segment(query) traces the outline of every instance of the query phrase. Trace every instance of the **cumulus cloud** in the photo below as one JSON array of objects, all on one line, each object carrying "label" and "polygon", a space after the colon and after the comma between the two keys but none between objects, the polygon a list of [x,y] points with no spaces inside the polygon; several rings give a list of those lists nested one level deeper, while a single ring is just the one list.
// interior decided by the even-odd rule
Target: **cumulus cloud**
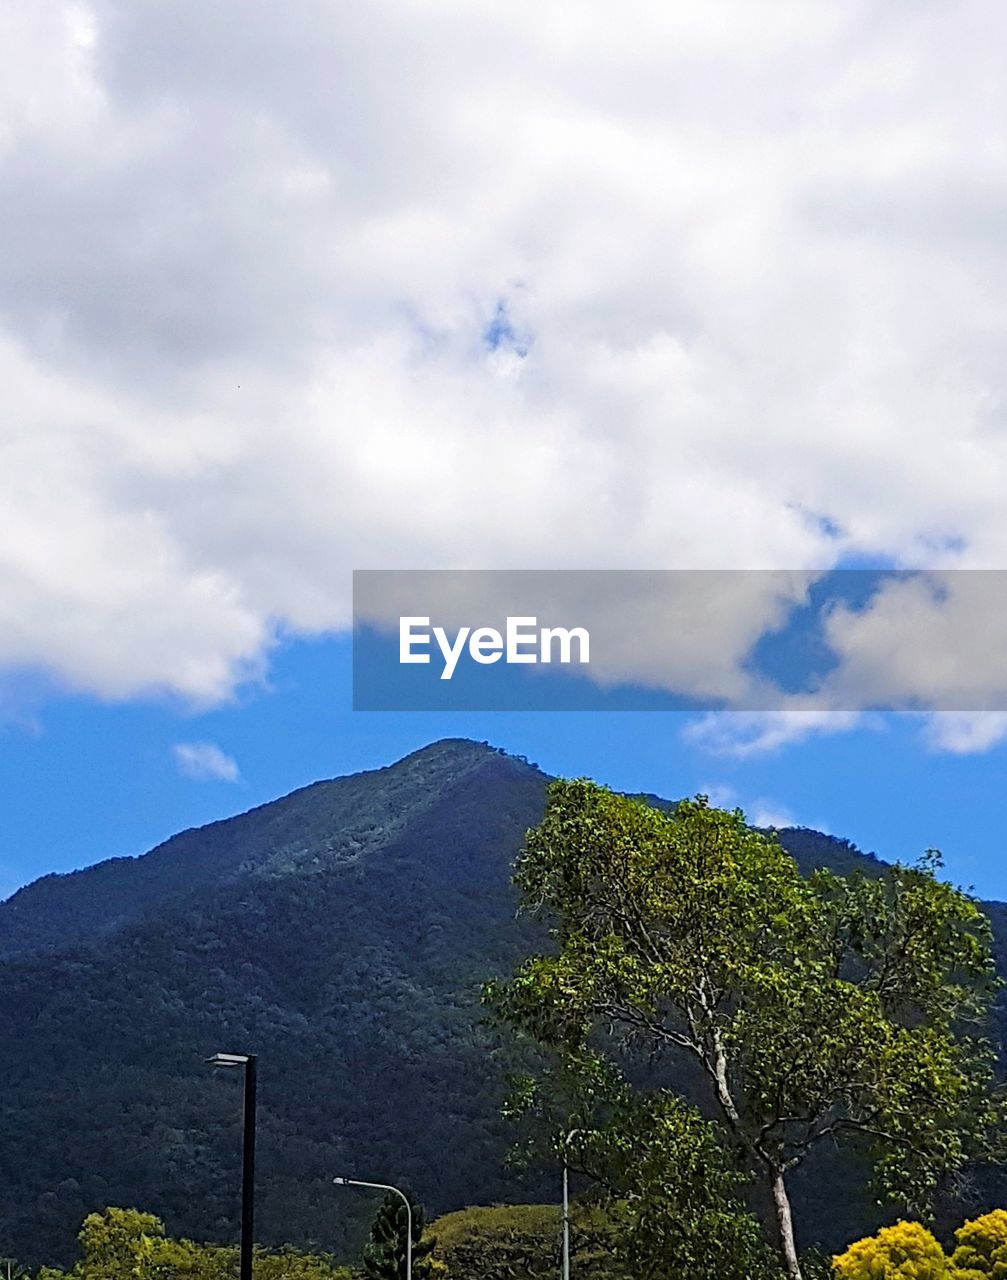
[{"label": "cumulus cloud", "polygon": [[[347,626],[351,567],[826,567],[850,551],[910,563],[1002,564],[1007,543],[1002,497],[1007,319],[1004,312],[1007,92],[999,63],[1007,14],[990,0],[967,9],[830,0],[637,6],[630,20],[604,5],[441,0],[349,7],[296,0],[284,5],[15,0],[0,19],[0,371],[6,393],[0,459],[0,665],[45,671],[68,687],[115,699],[164,690],[207,704],[262,676],[272,645]],[[776,601],[753,602],[752,624],[773,621]]]},{"label": "cumulus cloud", "polygon": [[975,754],[987,751],[1007,740],[1007,712],[992,711],[988,712],[939,712],[926,717],[923,740],[934,750],[959,755]]},{"label": "cumulus cloud", "polygon": [[1007,574],[1001,571],[971,572],[946,571],[884,578],[865,608],[854,610],[840,604],[829,612],[825,628],[827,643],[839,661],[824,687],[831,697],[852,700],[860,705],[927,706],[943,710],[994,710],[1007,704]]},{"label": "cumulus cloud", "polygon": [[197,781],[214,781],[237,782],[240,777],[240,770],[235,759],[223,752],[219,746],[210,742],[175,743],[172,749],[172,754],[178,768],[185,776]]},{"label": "cumulus cloud", "polygon": [[684,740],[714,755],[741,759],[773,753],[817,735],[847,732],[864,725],[866,719],[862,713],[855,711],[797,709],[782,709],[775,711],[735,711],[711,712],[688,723],[681,733]]},{"label": "cumulus cloud", "polygon": [[726,784],[708,784],[698,788],[699,794],[706,795],[711,805],[717,808],[732,809],[739,804],[738,795],[734,788]]},{"label": "cumulus cloud", "polygon": [[[758,797],[746,803],[742,800],[735,788],[725,784],[714,784],[699,788],[701,793],[706,795],[713,806],[726,809],[741,808],[750,824],[757,827],[782,829],[799,825],[798,821],[789,808],[770,798]],[[825,831],[825,828],[816,824],[816,829]]]},{"label": "cumulus cloud", "polygon": [[757,827],[782,829],[798,825],[796,819],[788,809],[764,798],[755,802],[749,817],[751,824]]}]

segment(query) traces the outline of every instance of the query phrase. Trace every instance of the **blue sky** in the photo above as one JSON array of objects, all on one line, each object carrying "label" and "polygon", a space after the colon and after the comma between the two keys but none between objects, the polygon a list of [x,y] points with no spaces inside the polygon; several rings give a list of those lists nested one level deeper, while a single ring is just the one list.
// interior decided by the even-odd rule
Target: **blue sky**
[{"label": "blue sky", "polygon": [[[317,779],[387,764],[431,740],[448,735],[484,739],[534,760],[551,773],[589,775],[618,788],[647,790],[673,797],[705,789],[720,803],[739,804],[753,817],[820,827],[889,858],[913,859],[930,845],[945,851],[949,876],[989,897],[1007,897],[1007,874],[1001,833],[1007,829],[1007,790],[1003,786],[1005,750],[1001,745],[979,754],[960,755],[928,749],[915,718],[891,717],[849,732],[817,735],[740,759],[718,754],[682,732],[696,717],[669,713],[354,713],[350,708],[350,644],[345,640],[292,643],[275,656],[268,689],[247,690],[235,704],[199,714],[184,713],[166,703],[102,704],[88,697],[56,698],[38,708],[34,729],[10,725],[0,738],[0,786],[5,797],[0,860],[0,893],[52,870],[65,871],[106,857],[138,854],[180,829],[241,811]],[[209,744],[237,764],[237,780],[191,776],[176,751],[178,744]]]}]

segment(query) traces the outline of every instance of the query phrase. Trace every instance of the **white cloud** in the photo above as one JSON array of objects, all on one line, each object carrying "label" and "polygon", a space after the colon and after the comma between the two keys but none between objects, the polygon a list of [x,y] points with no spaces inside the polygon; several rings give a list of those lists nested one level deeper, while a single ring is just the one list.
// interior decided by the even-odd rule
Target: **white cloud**
[{"label": "white cloud", "polygon": [[698,787],[698,793],[706,796],[713,807],[724,809],[732,809],[739,804],[737,793],[733,787],[725,784],[711,784]]},{"label": "white cloud", "polygon": [[885,579],[866,607],[856,611],[837,606],[828,617],[825,628],[827,641],[840,663],[826,681],[826,697],[856,705],[915,706],[951,711],[988,711],[1007,706],[1007,574],[1002,571],[947,571]]},{"label": "white cloud", "polygon": [[[788,807],[770,798],[758,797],[746,802],[742,800],[734,787],[724,784],[713,784],[699,788],[700,793],[706,795],[714,807],[726,809],[741,808],[746,815],[746,819],[752,826],[766,828],[774,827],[779,829],[801,825]],[[814,823],[815,829],[825,831],[825,827]]]},{"label": "white cloud", "polygon": [[687,724],[681,733],[684,740],[713,755],[742,759],[771,753],[806,740],[815,735],[846,732],[864,725],[865,717],[857,711],[819,710],[796,710],[711,712]]},{"label": "white cloud", "polygon": [[987,751],[1003,742],[1007,737],[1007,712],[938,712],[927,717],[924,730],[924,739],[927,745],[934,750],[960,755],[980,753]]},{"label": "white cloud", "polygon": [[749,820],[753,826],[765,828],[775,828],[780,829],[797,826],[797,821],[791,812],[786,808],[766,799],[760,799],[755,802],[749,816]]},{"label": "white cloud", "polygon": [[[1004,309],[1007,91],[1000,65],[1007,11],[989,0],[961,9],[866,0],[637,5],[630,21],[599,0],[579,5],[423,0],[356,7],[297,0],[281,6],[13,0],[0,20],[0,367],[5,403],[0,439],[0,665],[41,668],[69,687],[116,699],[164,689],[207,704],[260,675],[276,636],[345,627],[352,566],[824,567],[850,549],[911,562],[1003,563],[1007,313]],[[502,299],[527,355],[481,341]]]},{"label": "white cloud", "polygon": [[237,782],[241,776],[237,761],[211,742],[174,743],[172,753],[177,766],[185,776],[198,781],[216,781]]}]

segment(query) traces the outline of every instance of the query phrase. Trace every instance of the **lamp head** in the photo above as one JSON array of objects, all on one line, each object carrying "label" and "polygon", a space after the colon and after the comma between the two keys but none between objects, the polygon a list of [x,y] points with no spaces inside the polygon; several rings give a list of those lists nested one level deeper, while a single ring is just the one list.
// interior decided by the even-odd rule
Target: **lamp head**
[{"label": "lamp head", "polygon": [[210,1057],[205,1059],[205,1063],[217,1067],[232,1067],[244,1065],[248,1063],[250,1055],[245,1055],[222,1053],[217,1053]]}]

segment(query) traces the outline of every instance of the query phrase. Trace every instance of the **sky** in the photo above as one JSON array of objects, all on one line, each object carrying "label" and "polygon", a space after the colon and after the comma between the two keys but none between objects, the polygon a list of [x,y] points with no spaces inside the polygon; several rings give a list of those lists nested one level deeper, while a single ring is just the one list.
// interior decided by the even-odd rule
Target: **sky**
[{"label": "sky", "polygon": [[[1007,90],[1001,68],[1007,13],[995,2],[764,0],[700,5],[388,0],[368,4],[11,0],[0,11],[0,618],[0,896],[40,874],[141,851],[181,828],[241,810],[317,778],[384,764],[441,735],[485,738],[560,771],[672,796],[703,790],[759,820],[817,825],[892,858],[943,847],[951,877],[1007,899],[1001,843],[1007,705],[998,668],[965,707],[906,717],[780,710],[726,714],[352,712],[349,694],[352,569],[777,569],[812,574],[851,564],[951,571],[1005,567]],[[947,612],[980,653],[990,649],[987,602],[964,590],[921,603],[903,596],[835,631],[848,652],[914,681]],[[754,595],[725,606],[724,636],[756,638],[772,627],[776,602]]]}]

